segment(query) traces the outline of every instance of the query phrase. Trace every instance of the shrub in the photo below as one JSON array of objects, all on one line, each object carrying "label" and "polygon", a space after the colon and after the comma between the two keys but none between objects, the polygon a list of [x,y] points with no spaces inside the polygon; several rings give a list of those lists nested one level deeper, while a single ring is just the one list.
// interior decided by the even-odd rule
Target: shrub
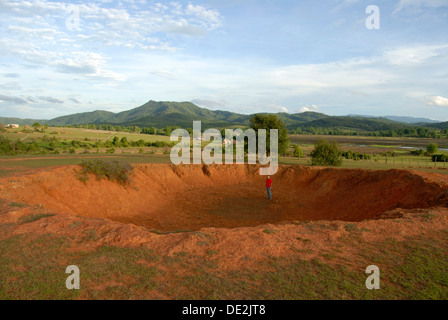
[{"label": "shrub", "polygon": [[341,155],[343,158],[355,160],[355,161],[362,160],[367,160],[371,159],[371,155],[364,153],[353,152],[354,151],[347,151],[341,152]]},{"label": "shrub", "polygon": [[438,150],[438,145],[434,143],[430,143],[427,147],[427,152],[430,156],[431,155],[437,152]]},{"label": "shrub", "polygon": [[333,166],[340,166],[342,163],[341,153],[339,149],[338,144],[334,142],[329,143],[328,141],[319,139],[310,155],[312,159],[312,165]]},{"label": "shrub", "polygon": [[410,151],[411,155],[415,155],[420,156],[424,154],[424,150],[420,149],[418,150],[414,150]]},{"label": "shrub", "polygon": [[294,145],[294,154],[293,152],[294,157],[303,158],[304,155],[302,150],[298,145]]},{"label": "shrub", "polygon": [[448,161],[448,156],[443,154],[439,154],[437,155],[432,155],[432,162],[443,162]]},{"label": "shrub", "polygon": [[103,160],[95,159],[93,160],[85,160],[80,163],[82,169],[78,177],[81,181],[86,182],[87,180],[87,175],[91,173],[96,175],[98,179],[102,179],[106,178],[112,181],[115,181],[123,185],[129,182],[129,175],[132,171],[132,166],[128,163],[123,161],[111,160]]}]

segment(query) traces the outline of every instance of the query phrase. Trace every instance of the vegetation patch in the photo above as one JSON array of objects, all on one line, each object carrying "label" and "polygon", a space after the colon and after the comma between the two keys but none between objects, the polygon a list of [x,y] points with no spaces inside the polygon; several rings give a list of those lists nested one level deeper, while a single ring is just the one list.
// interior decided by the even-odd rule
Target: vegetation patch
[{"label": "vegetation patch", "polygon": [[132,166],[127,162],[116,160],[109,160],[96,159],[92,160],[83,160],[80,164],[82,169],[77,178],[85,183],[88,179],[88,174],[95,174],[98,179],[106,179],[117,182],[123,185],[125,185],[130,182],[129,176],[132,172]]},{"label": "vegetation patch", "polygon": [[311,165],[316,166],[341,166],[342,163],[341,152],[336,142],[329,142],[325,140],[319,139],[310,155],[312,159]]},{"label": "vegetation patch", "polygon": [[[287,257],[268,257],[260,262],[257,268],[242,268],[238,270],[221,270],[212,259],[219,251],[207,249],[205,258],[188,252],[180,252],[170,256],[161,256],[146,248],[123,248],[105,245],[90,251],[67,250],[71,242],[68,238],[59,238],[49,235],[33,238],[24,234],[0,240],[0,299],[131,299],[164,297],[170,299],[237,299],[269,300],[338,299],[443,299],[448,299],[448,265],[447,230],[433,234],[435,239],[397,241],[393,239],[372,243],[361,241],[355,243],[365,249],[357,254],[357,267],[347,267],[343,262],[343,249],[319,253],[322,259],[305,260],[301,257],[305,251],[300,251]],[[380,290],[367,290],[365,284],[367,276],[365,269],[368,264],[377,264],[381,271]],[[77,265],[81,272],[81,290],[67,290],[64,283],[68,276],[64,269],[69,265]],[[166,273],[167,269],[176,271]]]},{"label": "vegetation patch", "polygon": [[18,221],[19,224],[24,224],[34,222],[39,220],[43,218],[54,216],[56,214],[31,214],[33,215],[22,216]]}]

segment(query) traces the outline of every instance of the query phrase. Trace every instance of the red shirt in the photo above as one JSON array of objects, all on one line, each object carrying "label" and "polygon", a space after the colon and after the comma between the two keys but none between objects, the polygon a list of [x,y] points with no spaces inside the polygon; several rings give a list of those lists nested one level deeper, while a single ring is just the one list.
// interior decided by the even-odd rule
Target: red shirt
[{"label": "red shirt", "polygon": [[269,188],[270,188],[272,183],[272,179],[267,179],[266,182],[266,187]]}]

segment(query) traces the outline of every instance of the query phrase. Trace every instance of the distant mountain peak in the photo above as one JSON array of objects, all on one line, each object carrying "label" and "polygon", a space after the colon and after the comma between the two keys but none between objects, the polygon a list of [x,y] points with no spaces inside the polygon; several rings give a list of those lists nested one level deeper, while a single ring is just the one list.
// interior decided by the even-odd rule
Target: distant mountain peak
[{"label": "distant mountain peak", "polygon": [[[117,113],[101,110],[79,113],[55,118],[51,120],[42,120],[38,122],[56,126],[84,124],[104,124],[128,126],[151,127],[162,128],[166,126],[178,126],[184,128],[192,128],[193,121],[202,121],[202,128],[223,128],[231,126],[249,126],[251,115],[219,110],[212,110],[200,107],[191,102],[154,101],[150,100],[139,107]],[[286,127],[294,130],[301,127],[309,127],[333,129],[342,129],[368,131],[388,130],[412,126],[443,127],[437,121],[424,118],[390,116],[378,117],[361,115],[331,116],[314,111],[307,111],[299,113],[274,113],[284,123]],[[19,119],[3,118],[3,122],[14,123],[19,123]],[[25,123],[32,121],[28,119]]]}]

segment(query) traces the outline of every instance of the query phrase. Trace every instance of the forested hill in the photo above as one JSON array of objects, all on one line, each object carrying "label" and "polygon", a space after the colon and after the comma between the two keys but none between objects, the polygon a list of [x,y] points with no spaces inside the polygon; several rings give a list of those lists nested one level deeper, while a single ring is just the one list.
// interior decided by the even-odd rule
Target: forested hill
[{"label": "forested hill", "polygon": [[[168,126],[173,127],[191,128],[193,121],[202,121],[202,128],[212,128],[245,127],[249,126],[252,115],[241,114],[227,111],[213,110],[199,107],[190,102],[159,102],[151,100],[139,107],[118,113],[98,110],[90,112],[79,113],[55,118],[50,120],[35,120],[29,119],[23,120],[15,118],[0,118],[3,123],[31,124],[35,121],[52,126],[87,125],[118,125],[126,127],[130,126],[164,128]],[[411,124],[408,116],[405,122],[394,121],[386,118],[359,116],[331,116],[316,112],[292,113],[274,113],[278,118],[282,120],[286,127],[292,132],[310,131],[325,132],[332,130],[336,132],[375,132],[397,130],[414,130],[418,127],[433,129],[448,129],[447,123],[425,123]]]}]

